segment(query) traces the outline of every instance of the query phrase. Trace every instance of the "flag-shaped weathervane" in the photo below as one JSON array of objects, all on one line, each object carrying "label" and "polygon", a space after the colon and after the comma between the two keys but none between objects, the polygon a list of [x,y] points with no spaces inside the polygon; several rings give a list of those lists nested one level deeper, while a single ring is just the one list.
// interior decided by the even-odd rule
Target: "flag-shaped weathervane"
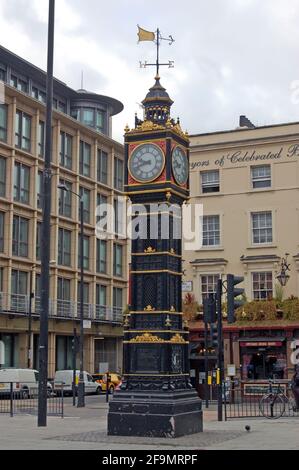
[{"label": "flag-shaped weathervane", "polygon": [[172,36],[170,34],[168,38],[163,38],[160,32],[159,28],[154,32],[148,31],[142,28],[138,25],[137,24],[138,30],[138,42],[145,41],[149,41],[156,42],[157,48],[157,59],[155,64],[148,63],[145,61],[144,63],[140,62],[140,66],[141,68],[145,68],[148,66],[156,66],[157,76],[159,75],[159,67],[162,66],[166,65],[170,68],[174,67],[174,62],[172,61],[167,62],[169,63],[160,63],[159,60],[159,50],[161,41],[168,41],[170,46],[174,41],[174,40]]}]

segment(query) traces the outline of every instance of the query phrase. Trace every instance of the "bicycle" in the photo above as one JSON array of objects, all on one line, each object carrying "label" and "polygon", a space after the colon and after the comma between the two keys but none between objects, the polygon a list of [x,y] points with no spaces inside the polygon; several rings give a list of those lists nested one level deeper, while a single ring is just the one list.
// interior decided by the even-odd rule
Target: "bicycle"
[{"label": "bicycle", "polygon": [[[279,383],[276,384],[273,380],[269,380],[269,390],[267,394],[263,395],[259,403],[259,408],[261,413],[265,418],[272,419],[278,419],[283,416],[286,411],[286,405],[288,405],[288,413],[291,414],[297,412],[297,408],[295,400],[293,397],[290,397],[284,392]],[[290,385],[288,385],[288,391],[289,393],[292,389]],[[273,384],[275,384],[275,388],[274,389]]]}]

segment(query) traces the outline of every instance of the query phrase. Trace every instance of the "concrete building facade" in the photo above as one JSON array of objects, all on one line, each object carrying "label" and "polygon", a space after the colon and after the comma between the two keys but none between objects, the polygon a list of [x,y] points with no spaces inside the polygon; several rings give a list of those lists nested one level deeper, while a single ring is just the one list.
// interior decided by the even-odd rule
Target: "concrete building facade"
[{"label": "concrete building facade", "polygon": [[[96,207],[102,203],[116,204],[117,197],[123,195],[123,146],[112,139],[112,116],[122,111],[123,105],[115,99],[81,90],[76,92],[60,81],[54,80],[52,168],[51,258],[49,341],[49,376],[53,377],[56,369],[72,368],[72,341],[75,327],[79,332],[79,269],[80,265],[79,240],[79,199],[73,192],[82,197],[84,202],[84,266],[85,274],[84,297],[84,314],[86,319],[85,350],[85,369],[92,373],[98,371],[100,363],[108,363],[111,371],[120,371],[122,366],[121,340],[122,336],[122,312],[127,303],[127,240],[120,239],[101,241],[95,236]],[[40,230],[42,218],[42,184],[44,160],[45,128],[45,90],[46,76],[44,72],[0,46],[0,84],[4,99],[0,106],[0,339],[5,345],[5,367],[17,367],[38,366],[38,347],[40,292]],[[32,311],[32,331],[28,333],[28,318]],[[30,333],[33,352],[29,353],[28,349]],[[62,183],[69,191],[57,189]]]}]

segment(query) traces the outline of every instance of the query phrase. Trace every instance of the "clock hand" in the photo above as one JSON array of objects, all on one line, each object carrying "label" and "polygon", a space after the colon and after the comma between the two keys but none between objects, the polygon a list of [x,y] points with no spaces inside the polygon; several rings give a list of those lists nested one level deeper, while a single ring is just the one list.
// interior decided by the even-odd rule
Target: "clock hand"
[{"label": "clock hand", "polygon": [[149,160],[145,161],[143,161],[139,162],[139,164],[134,168],[138,169],[145,165],[148,165],[152,162]]}]

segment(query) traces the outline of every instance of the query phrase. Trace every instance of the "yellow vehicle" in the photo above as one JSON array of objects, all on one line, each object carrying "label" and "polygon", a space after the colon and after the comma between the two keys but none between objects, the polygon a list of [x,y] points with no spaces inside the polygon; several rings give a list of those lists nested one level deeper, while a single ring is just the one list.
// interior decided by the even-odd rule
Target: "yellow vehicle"
[{"label": "yellow vehicle", "polygon": [[[108,373],[109,377],[108,387],[109,393],[113,393],[116,388],[121,382],[121,377],[119,374],[115,373]],[[107,391],[107,374],[93,374],[93,380],[101,385],[101,389],[103,393]]]}]

